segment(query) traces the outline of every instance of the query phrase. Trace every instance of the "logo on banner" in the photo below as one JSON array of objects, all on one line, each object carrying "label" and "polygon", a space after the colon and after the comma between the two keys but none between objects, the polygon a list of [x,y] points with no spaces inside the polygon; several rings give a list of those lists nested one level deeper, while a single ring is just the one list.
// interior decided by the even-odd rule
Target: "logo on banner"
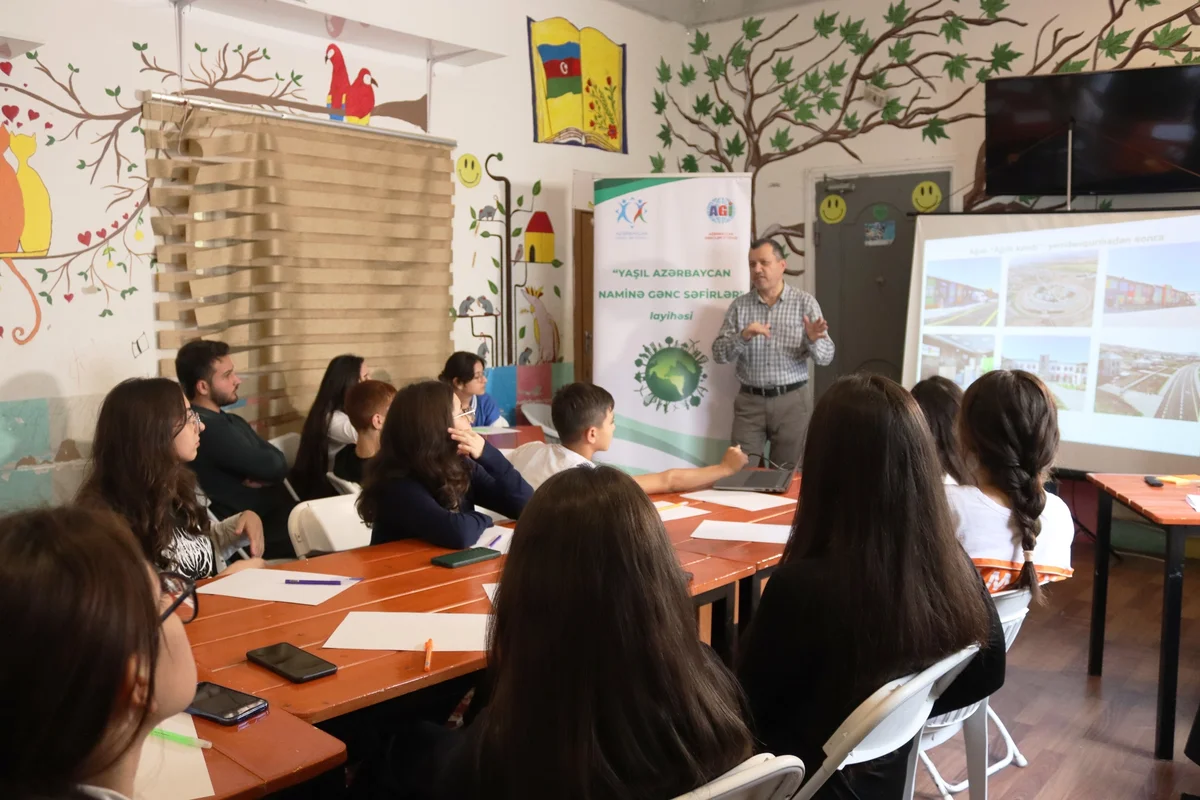
[{"label": "logo on banner", "polygon": [[708,376],[703,367],[710,360],[701,352],[695,340],[685,343],[666,336],[663,342],[644,345],[634,365],[640,370],[635,377],[644,406],[654,405],[656,409],[667,413],[671,411],[699,407],[708,390],[704,383]]},{"label": "logo on banner", "polygon": [[647,224],[647,201],[633,197],[621,199],[616,211],[617,217],[617,223],[626,223],[631,229],[640,224]]},{"label": "logo on banner", "polygon": [[735,209],[733,202],[729,199],[724,197],[719,197],[711,200],[708,205],[707,210],[708,217],[711,222],[719,224],[726,224],[730,222],[734,219]]}]

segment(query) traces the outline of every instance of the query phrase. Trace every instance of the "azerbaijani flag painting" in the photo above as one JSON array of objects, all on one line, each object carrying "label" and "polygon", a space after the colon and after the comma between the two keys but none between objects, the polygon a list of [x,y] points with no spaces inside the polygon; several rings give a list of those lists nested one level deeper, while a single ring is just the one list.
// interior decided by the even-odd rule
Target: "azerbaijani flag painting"
[{"label": "azerbaijani flag painting", "polygon": [[534,138],[536,142],[588,146],[612,152],[627,153],[627,138],[625,124],[625,46],[616,44],[602,33],[592,28],[579,29],[564,18],[557,17],[539,21],[528,19],[531,72],[533,95]]}]

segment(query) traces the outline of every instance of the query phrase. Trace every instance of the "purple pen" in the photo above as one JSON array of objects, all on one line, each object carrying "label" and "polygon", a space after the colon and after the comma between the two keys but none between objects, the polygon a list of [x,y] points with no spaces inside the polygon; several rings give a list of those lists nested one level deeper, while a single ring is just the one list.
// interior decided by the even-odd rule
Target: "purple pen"
[{"label": "purple pen", "polygon": [[489,548],[493,548],[500,540],[502,538],[502,534],[496,536],[488,545]]},{"label": "purple pen", "polygon": [[285,579],[285,585],[315,585],[338,586],[344,583],[362,580],[357,578],[350,578],[339,580],[317,579]]}]

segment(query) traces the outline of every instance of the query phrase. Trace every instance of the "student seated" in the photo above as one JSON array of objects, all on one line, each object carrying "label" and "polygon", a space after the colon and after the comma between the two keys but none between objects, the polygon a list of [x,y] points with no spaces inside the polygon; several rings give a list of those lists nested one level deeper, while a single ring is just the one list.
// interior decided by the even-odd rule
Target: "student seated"
[{"label": "student seated", "polygon": [[[750,704],[752,724],[761,751],[799,756],[812,776],[824,761],[823,745],[861,702],[889,681],[919,671],[975,643],[984,646],[933,707],[935,715],[967,706],[991,694],[1003,684],[1005,661],[1003,630],[983,583],[955,539],[935,448],[916,401],[903,388],[882,376],[859,374],[838,379],[816,404],[804,449],[800,503],[780,565],[767,585],[740,651],[738,674]],[[903,796],[909,744],[896,752],[837,772],[815,795],[820,798],[894,800]]]},{"label": "student seated", "polygon": [[983,375],[969,387],[963,399],[959,434],[965,454],[976,467],[969,485],[946,487],[949,501],[956,520],[956,534],[993,593],[1016,588],[1030,588],[1036,600],[1042,600],[1038,584],[1072,577],[1071,550],[1075,529],[1070,510],[1058,496],[1046,492],[1044,486],[1060,443],[1055,398],[1037,376],[1023,371],[996,370]]},{"label": "student seated", "polygon": [[[103,400],[97,423],[89,469],[76,499],[79,504],[118,513],[132,530],[148,560],[158,568],[177,572],[192,580],[263,565],[260,557],[264,547],[262,522],[253,511],[245,511],[211,524],[206,507],[197,497],[195,476],[187,467],[196,457],[204,425],[175,382],[165,378],[134,378],[118,384]],[[236,562],[225,571],[226,560],[241,546],[247,546],[253,558]]]},{"label": "student seated", "polygon": [[688,583],[655,508],[633,480],[613,468],[566,471],[548,480],[532,499],[519,523],[495,600],[495,620],[490,631],[488,661],[489,703],[449,748],[442,764],[436,797],[497,800],[547,798],[662,800],[691,791],[738,765],[752,753],[736,681],[699,639]]},{"label": "student seated", "polygon": [[[592,384],[578,382],[561,387],[554,395],[551,410],[553,422],[562,444],[532,442],[518,447],[509,454],[509,459],[521,474],[535,489],[551,476],[563,470],[583,465],[591,466],[594,455],[609,449],[615,430],[614,416],[615,402],[610,392]],[[727,449],[721,463],[710,467],[675,469],[633,476],[634,481],[648,494],[694,491],[707,488],[720,479],[733,474],[745,466],[749,458],[735,445]]]},{"label": "student seated", "polygon": [[923,412],[937,448],[945,483],[951,485],[966,483],[968,472],[958,441],[958,418],[964,392],[956,383],[942,376],[934,376],[918,382],[910,391]]},{"label": "student seated", "polygon": [[357,434],[345,410],[345,398],[348,391],[370,374],[361,356],[343,355],[334,358],[327,368],[305,422],[293,467],[289,476],[290,484],[302,500],[333,496],[335,492],[326,477],[335,456],[342,448],[356,442]]},{"label": "student seated", "polygon": [[280,450],[259,436],[244,418],[220,410],[236,402],[241,381],[236,374],[228,345],[218,341],[197,340],[186,343],[177,353],[175,363],[178,380],[201,421],[200,448],[190,466],[209,501],[211,509],[218,519],[225,519],[246,510],[253,511],[263,520],[266,558],[294,558],[295,554],[287,532],[287,519],[295,503],[283,484],[288,472],[286,457]]},{"label": "student seated", "polygon": [[362,519],[372,527],[371,545],[402,539],[419,538],[441,547],[460,549],[473,545],[492,523],[491,517],[475,509],[477,504],[517,520],[533,491],[501,453],[472,430],[456,393],[445,382],[429,381],[409,385],[396,394],[381,431],[380,448],[366,474],[357,506]]},{"label": "student seated", "polygon": [[334,459],[332,470],[335,476],[349,482],[362,485],[366,463],[377,454],[380,448],[380,436],[387,413],[397,390],[391,384],[372,380],[363,380],[348,391],[345,402],[346,412],[357,433],[357,442],[340,448]]},{"label": "student seated", "polygon": [[487,379],[484,358],[470,352],[461,351],[451,354],[438,378],[452,387],[460,402],[464,412],[471,412],[468,419],[473,427],[508,427],[509,424],[501,414],[500,409],[493,398],[486,394]]},{"label": "student seated", "polygon": [[187,709],[196,690],[197,670],[183,625],[195,615],[195,585],[178,575],[154,572],[128,528],[117,515],[74,506],[25,512],[0,519],[0,628],[7,645],[0,680],[5,723],[0,731],[0,795],[7,800],[129,800],[134,797],[134,777],[148,735],[159,723]]}]

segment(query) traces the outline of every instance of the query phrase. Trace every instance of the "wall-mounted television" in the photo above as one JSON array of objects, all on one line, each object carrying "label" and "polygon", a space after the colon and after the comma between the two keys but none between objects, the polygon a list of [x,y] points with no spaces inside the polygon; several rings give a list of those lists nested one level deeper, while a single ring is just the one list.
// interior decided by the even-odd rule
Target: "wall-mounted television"
[{"label": "wall-mounted television", "polygon": [[1073,190],[1075,194],[1129,194],[1200,191],[1200,64],[1164,67],[993,79],[985,82],[986,190],[989,195],[1065,195],[1067,190],[1068,130],[1074,124]]}]

